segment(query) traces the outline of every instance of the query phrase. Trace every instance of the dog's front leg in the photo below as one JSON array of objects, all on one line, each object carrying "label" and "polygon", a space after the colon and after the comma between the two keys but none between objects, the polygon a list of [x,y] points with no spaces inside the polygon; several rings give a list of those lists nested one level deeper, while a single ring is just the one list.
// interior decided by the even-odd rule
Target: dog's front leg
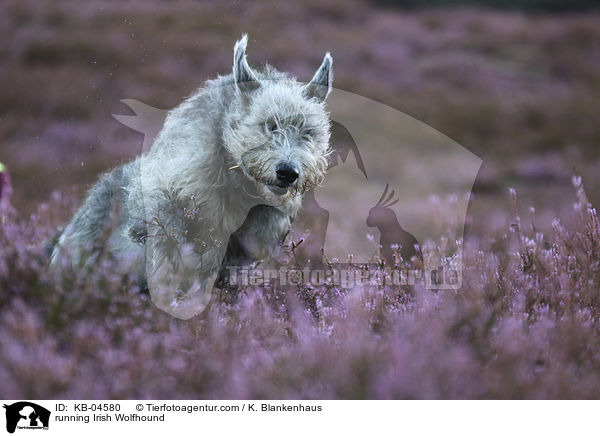
[{"label": "dog's front leg", "polygon": [[209,304],[211,299],[213,286],[219,270],[219,265],[215,260],[224,257],[223,249],[216,247],[200,254],[193,243],[181,243],[177,248],[177,255],[164,259],[160,253],[162,247],[157,248],[149,244],[147,253],[146,274],[149,292],[154,304],[162,310],[180,319],[188,319],[202,312]]},{"label": "dog's front leg", "polygon": [[275,256],[280,248],[291,224],[290,217],[284,213],[273,207],[265,205],[258,205],[251,209],[241,227],[230,236],[225,256],[221,266],[217,282],[217,286],[224,288],[229,287],[229,281],[230,267],[236,268],[249,265],[254,262]]}]

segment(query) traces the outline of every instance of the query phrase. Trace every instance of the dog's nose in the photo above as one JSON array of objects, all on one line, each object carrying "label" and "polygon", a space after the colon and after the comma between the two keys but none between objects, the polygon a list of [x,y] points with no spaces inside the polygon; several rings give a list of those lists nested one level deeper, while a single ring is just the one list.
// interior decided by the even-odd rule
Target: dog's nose
[{"label": "dog's nose", "polygon": [[298,170],[288,162],[282,162],[277,165],[276,170],[277,180],[281,183],[287,185],[291,185],[298,178],[299,174]]}]

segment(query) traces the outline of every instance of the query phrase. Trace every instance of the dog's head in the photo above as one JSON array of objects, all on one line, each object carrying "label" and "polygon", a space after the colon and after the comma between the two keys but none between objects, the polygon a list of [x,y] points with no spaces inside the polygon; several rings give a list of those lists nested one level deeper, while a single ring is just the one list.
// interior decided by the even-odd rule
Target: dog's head
[{"label": "dog's head", "polygon": [[260,71],[251,69],[246,60],[247,36],[236,42],[234,50],[233,81],[234,85],[233,100],[224,123],[224,144],[232,157],[233,169],[242,171],[249,178],[255,181],[265,196],[283,196],[301,193],[322,181],[328,164],[330,127],[330,121],[324,105],[325,100],[332,88],[332,58],[328,52],[321,65],[310,82],[305,85],[269,66]]}]

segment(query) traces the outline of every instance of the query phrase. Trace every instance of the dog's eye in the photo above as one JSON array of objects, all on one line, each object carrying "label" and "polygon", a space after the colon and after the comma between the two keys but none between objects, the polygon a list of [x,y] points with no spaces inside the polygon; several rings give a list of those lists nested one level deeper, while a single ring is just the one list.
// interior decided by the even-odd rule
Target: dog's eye
[{"label": "dog's eye", "polygon": [[267,123],[267,128],[269,132],[275,132],[278,130],[278,126],[276,122],[272,121],[271,121]]},{"label": "dog's eye", "polygon": [[307,129],[303,131],[303,135],[301,135],[305,138],[311,139],[315,137],[315,131],[311,129]]}]

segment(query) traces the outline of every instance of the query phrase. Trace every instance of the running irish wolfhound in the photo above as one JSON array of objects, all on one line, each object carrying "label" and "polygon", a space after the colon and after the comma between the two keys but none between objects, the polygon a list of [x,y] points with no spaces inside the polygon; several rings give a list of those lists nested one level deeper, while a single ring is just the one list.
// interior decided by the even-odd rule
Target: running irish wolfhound
[{"label": "running irish wolfhound", "polygon": [[159,308],[185,320],[202,311],[210,299],[215,278],[230,265],[235,266],[270,257],[279,246],[300,208],[303,193],[322,181],[328,164],[330,121],[324,102],[332,87],[332,58],[328,52],[309,84],[302,84],[289,74],[280,72],[268,65],[260,69],[251,69],[246,60],[246,35],[235,44],[233,73],[210,81],[180,105],[169,113],[163,127],[150,149],[135,160],[104,175],[89,193],[83,205],[66,226],[52,251],[52,265],[85,267],[95,261],[99,252],[110,253],[115,259],[126,258],[138,261],[153,300]]}]

